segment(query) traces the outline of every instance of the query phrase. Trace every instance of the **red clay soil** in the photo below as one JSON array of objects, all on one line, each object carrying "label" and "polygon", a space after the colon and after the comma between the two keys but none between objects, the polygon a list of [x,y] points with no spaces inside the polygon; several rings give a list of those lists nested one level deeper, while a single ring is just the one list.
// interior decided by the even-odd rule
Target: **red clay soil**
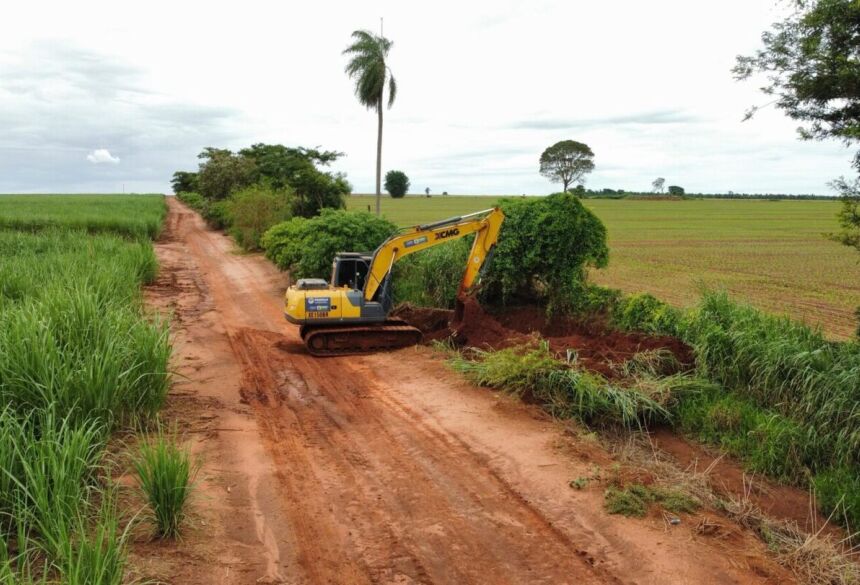
[{"label": "red clay soil", "polygon": [[576,351],[578,361],[586,368],[612,378],[617,375],[614,367],[623,363],[637,353],[648,350],[665,349],[672,352],[684,370],[690,368],[694,362],[692,350],[677,338],[613,330],[596,320],[587,322],[565,317],[547,318],[543,309],[535,306],[511,308],[492,314],[487,313],[475,299],[470,298],[465,301],[463,321],[453,330],[448,323],[453,315],[453,311],[423,308],[406,305],[397,308],[396,315],[423,331],[426,341],[445,339],[452,336],[458,344],[485,349],[500,349],[522,344],[535,339],[535,333],[547,340],[552,350],[563,355],[568,349]]},{"label": "red clay soil", "polygon": [[175,377],[165,417],[179,422],[202,466],[181,540],[132,543],[131,562],[139,579],[189,585],[301,584],[587,584],[769,584],[794,582],[748,530],[729,540],[700,535],[701,514],[682,515],[682,524],[669,526],[660,518],[631,519],[607,514],[603,507],[605,487],[596,481],[579,490],[569,487],[572,479],[594,475],[595,462],[611,465],[611,455],[596,443],[575,438],[538,409],[471,385],[443,365],[437,354],[421,346],[365,356],[314,358],[306,353],[297,329],[282,320],[284,276],[260,255],[235,254],[231,239],[207,229],[200,217],[170,197],[167,228],[157,248],[161,270],[158,283],[147,292],[149,304],[172,311]]},{"label": "red clay soil", "polygon": [[756,475],[747,473],[738,461],[708,452],[703,447],[673,433],[667,429],[658,429],[651,434],[653,445],[674,458],[682,469],[698,472],[708,471],[709,484],[716,493],[724,497],[736,498],[743,494],[753,504],[772,518],[796,523],[801,528],[811,533],[820,532],[834,537],[837,542],[847,537],[845,531],[815,510],[814,499],[811,494],[793,487],[779,484]]}]

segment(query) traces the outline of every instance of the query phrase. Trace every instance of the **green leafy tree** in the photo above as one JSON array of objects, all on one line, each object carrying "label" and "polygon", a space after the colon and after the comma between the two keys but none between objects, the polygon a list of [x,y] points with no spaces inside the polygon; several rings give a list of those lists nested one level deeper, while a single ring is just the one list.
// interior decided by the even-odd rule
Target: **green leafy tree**
[{"label": "green leafy tree", "polygon": [[199,192],[208,199],[217,200],[222,200],[227,198],[233,190],[243,188],[257,181],[259,174],[254,160],[226,149],[207,147],[198,157],[202,161],[199,166],[198,179]]},{"label": "green leafy tree", "polygon": [[283,270],[289,270],[293,278],[313,277],[326,278],[330,277],[332,260],[337,253],[343,251],[372,251],[386,239],[397,231],[397,227],[386,219],[364,212],[356,212],[343,210],[323,209],[319,215],[311,218],[296,217],[274,226],[265,233],[262,239],[262,245],[267,257]]},{"label": "green leafy tree", "polygon": [[281,188],[291,185],[295,174],[306,169],[308,165],[327,166],[342,157],[344,153],[333,151],[323,151],[301,147],[293,148],[278,144],[270,144],[258,143],[239,151],[240,155],[250,158],[254,161],[260,175],[268,179],[274,188]]},{"label": "green leafy tree", "polygon": [[391,107],[395,101],[397,89],[396,81],[386,63],[389,52],[393,44],[389,39],[365,30],[357,30],[352,33],[353,43],[342,52],[352,57],[344,70],[355,83],[355,94],[361,104],[368,108],[377,112],[378,120],[376,171],[376,215],[381,214],[381,168],[383,121],[383,104],[386,85],[388,89],[387,107]]},{"label": "green leafy tree", "polygon": [[837,217],[841,228],[840,232],[831,236],[835,240],[845,245],[850,246],[860,251],[860,178],[850,182],[842,178],[830,183],[840,194],[842,201],[842,207]]},{"label": "green leafy tree", "polygon": [[407,192],[410,186],[410,182],[407,175],[403,172],[398,170],[392,170],[386,173],[384,186],[386,191],[394,198],[403,198]]},{"label": "green leafy tree", "polygon": [[185,193],[193,193],[198,191],[198,174],[193,172],[176,171],[173,176],[171,183],[174,194]]},{"label": "green leafy tree", "polygon": [[568,190],[568,186],[575,182],[584,183],[583,177],[594,169],[594,154],[588,145],[572,140],[565,140],[557,143],[545,149],[540,158],[540,173],[552,181],[562,183],[564,192]]},{"label": "green leafy tree", "polygon": [[[762,92],[774,97],[774,104],[791,118],[803,124],[798,129],[801,138],[807,140],[839,139],[849,146],[860,142],[860,63],[857,56],[860,52],[860,3],[856,0],[793,0],[794,12],[762,35],[763,48],[748,56],[739,56],[733,71],[737,79],[745,80],[756,74],[764,74],[767,80]],[[838,217],[843,230],[834,238],[857,249],[859,243],[857,182],[849,183],[840,179],[833,183],[843,196],[843,205]],[[853,166],[860,172],[860,150],[854,156]],[[752,117],[758,108],[753,107],[746,115]]]},{"label": "green leafy tree", "polygon": [[676,185],[672,185],[668,187],[668,193],[671,195],[683,195],[686,193],[685,192],[684,188]]},{"label": "green leafy tree", "polygon": [[258,143],[240,151],[240,155],[253,160],[261,180],[277,190],[291,187],[295,196],[291,198],[293,215],[307,217],[315,216],[323,208],[345,208],[345,197],[353,189],[343,174],[323,171],[316,166],[326,166],[340,158],[342,153],[334,151],[324,151],[300,147],[296,148]]},{"label": "green leafy tree", "polygon": [[606,241],[606,229],[600,219],[584,206],[578,197],[569,193],[559,193],[541,198],[520,198],[503,200],[501,205],[506,217],[484,284],[487,299],[506,303],[512,300],[545,299],[549,312],[574,310],[586,283],[586,268],[590,266],[600,268],[607,266],[609,253]]},{"label": "green leafy tree", "polygon": [[230,233],[241,247],[247,250],[259,250],[261,245],[261,239],[264,233],[275,224],[288,220],[291,216],[291,205],[294,195],[291,187],[287,186],[280,189],[276,189],[258,183],[233,192],[228,200],[227,210],[230,222]]},{"label": "green leafy tree", "polygon": [[[794,12],[786,19],[773,25],[772,29],[762,34],[763,47],[751,56],[739,56],[733,71],[737,79],[745,80],[756,74],[765,74],[766,82],[762,92],[775,98],[775,105],[793,119],[804,124],[798,130],[802,139],[841,139],[847,144],[856,143],[860,138],[860,63],[856,57],[860,52],[860,3],[855,0],[793,0]],[[860,152],[855,156],[854,164],[860,171]],[[747,117],[753,116],[757,108],[748,111]]]}]

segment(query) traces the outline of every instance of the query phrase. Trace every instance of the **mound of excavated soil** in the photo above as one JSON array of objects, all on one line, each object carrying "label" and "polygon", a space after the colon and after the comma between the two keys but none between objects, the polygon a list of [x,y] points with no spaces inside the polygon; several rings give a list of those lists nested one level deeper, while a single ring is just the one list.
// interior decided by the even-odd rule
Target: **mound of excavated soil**
[{"label": "mound of excavated soil", "polygon": [[571,350],[575,351],[579,362],[586,368],[609,377],[615,377],[613,366],[624,362],[637,353],[648,350],[665,349],[671,351],[682,366],[689,367],[694,363],[692,350],[677,338],[611,330],[598,321],[584,322],[569,318],[547,319],[542,308],[531,306],[506,309],[495,314],[489,314],[472,298],[465,302],[463,321],[454,331],[449,322],[453,317],[453,311],[423,308],[404,305],[395,310],[394,314],[420,329],[428,341],[453,337],[458,344],[487,349],[500,349],[528,342],[537,333],[548,341],[552,350],[561,354]]},{"label": "mound of excavated soil", "polygon": [[453,311],[449,310],[432,308],[417,307],[409,303],[403,303],[392,311],[391,316],[402,319],[423,332],[425,342],[448,338],[452,333],[449,324],[453,317]]}]

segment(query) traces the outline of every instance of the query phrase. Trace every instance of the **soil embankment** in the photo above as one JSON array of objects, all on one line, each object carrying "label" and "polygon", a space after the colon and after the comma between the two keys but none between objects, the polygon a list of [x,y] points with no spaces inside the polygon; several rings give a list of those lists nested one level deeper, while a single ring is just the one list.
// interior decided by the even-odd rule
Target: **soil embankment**
[{"label": "soil embankment", "polygon": [[619,366],[639,352],[662,350],[671,352],[682,370],[691,368],[695,362],[692,350],[677,338],[612,330],[599,321],[585,322],[565,317],[548,318],[540,307],[530,306],[509,308],[493,314],[486,313],[476,301],[469,299],[465,303],[463,323],[454,329],[449,325],[454,311],[401,305],[394,314],[424,332],[425,342],[453,338],[459,344],[484,349],[500,349],[526,343],[535,338],[533,334],[538,334],[549,343],[551,349],[563,356],[569,350],[576,353],[578,363],[584,367],[610,378],[617,376]]}]

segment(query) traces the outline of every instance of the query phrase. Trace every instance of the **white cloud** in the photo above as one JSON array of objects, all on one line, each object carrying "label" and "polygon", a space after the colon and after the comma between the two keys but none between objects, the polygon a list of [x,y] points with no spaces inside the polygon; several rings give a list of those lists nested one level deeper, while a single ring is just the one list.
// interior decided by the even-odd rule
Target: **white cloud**
[{"label": "white cloud", "polygon": [[107,163],[110,164],[118,164],[120,161],[119,157],[112,156],[108,149],[96,149],[87,155],[87,160],[92,163],[97,164]]}]

